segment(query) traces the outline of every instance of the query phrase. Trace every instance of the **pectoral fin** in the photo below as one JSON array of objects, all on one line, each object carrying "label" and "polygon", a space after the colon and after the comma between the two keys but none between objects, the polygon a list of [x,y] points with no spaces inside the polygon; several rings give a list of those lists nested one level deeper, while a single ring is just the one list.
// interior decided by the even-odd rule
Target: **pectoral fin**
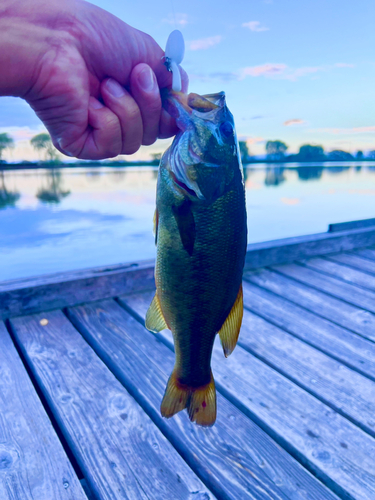
[{"label": "pectoral fin", "polygon": [[236,345],[238,338],[242,321],[243,313],[243,295],[242,284],[241,284],[236,300],[229,314],[221,328],[219,334],[223,349],[225,357],[228,357],[233,351]]},{"label": "pectoral fin", "polygon": [[157,292],[156,292],[154,297],[148,310],[146,316],[145,325],[148,330],[157,333],[164,329],[168,328],[163,315],[158,297]]},{"label": "pectoral fin", "polygon": [[158,221],[159,217],[158,210],[156,207],[154,214],[153,223],[153,230],[155,237],[155,245],[157,244],[158,226]]},{"label": "pectoral fin", "polygon": [[188,253],[191,256],[193,252],[196,235],[196,231],[195,222],[193,214],[191,210],[191,202],[186,201],[179,206],[173,205],[172,208],[174,216],[176,220],[179,231],[182,244],[184,248]]}]

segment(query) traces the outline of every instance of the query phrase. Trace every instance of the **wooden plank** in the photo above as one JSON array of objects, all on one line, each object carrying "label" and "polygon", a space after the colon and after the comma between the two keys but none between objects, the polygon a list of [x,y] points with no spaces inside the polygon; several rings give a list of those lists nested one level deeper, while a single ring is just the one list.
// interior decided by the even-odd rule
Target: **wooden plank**
[{"label": "wooden plank", "polygon": [[375,218],[369,218],[371,219],[366,219],[354,221],[344,222],[339,223],[329,224],[328,228],[328,232],[334,232],[343,231],[360,228],[375,226]]},{"label": "wooden plank", "polygon": [[369,249],[364,249],[356,250],[353,254],[361,256],[370,260],[375,261],[375,250],[373,249],[367,248]]},{"label": "wooden plank", "polygon": [[245,269],[251,269],[279,264],[289,263],[298,260],[325,254],[336,252],[354,250],[352,249],[370,246],[375,244],[375,227],[331,233],[323,233],[260,243],[249,245],[246,257],[245,265]]},{"label": "wooden plank", "polygon": [[0,499],[5,500],[87,500],[77,477],[49,420],[17,352],[3,323],[0,322],[0,476]]},{"label": "wooden plank", "polygon": [[276,271],[281,274],[290,277],[315,289],[319,290],[369,311],[375,313],[375,293],[342,281],[331,276],[325,275],[319,272],[296,263],[282,266],[272,266],[271,269]]},{"label": "wooden plank", "polygon": [[370,340],[375,341],[375,315],[370,312],[351,305],[324,293],[297,282],[290,278],[280,275],[274,271],[265,269],[261,269],[257,271],[245,273],[244,278],[248,281],[255,284],[297,304],[318,315],[344,327]]},{"label": "wooden plank", "polygon": [[[189,421],[184,411],[169,420],[163,419],[160,414],[160,405],[168,379],[174,364],[174,355],[161,341],[163,337],[151,334],[115,302],[106,301],[68,309],[70,318],[101,357],[157,424],[189,464],[220,499],[250,499],[261,498],[274,499],[285,498],[298,500],[303,498],[314,500],[331,498],[331,493],[306,471],[283,450],[278,447],[261,429],[245,416],[218,392],[218,414],[216,424],[211,428],[203,430]],[[148,307],[150,299],[146,293],[143,310]]]},{"label": "wooden plank", "polygon": [[[102,500],[125,499],[137,499],[193,498],[193,493],[207,500],[214,498],[190,469],[155,425],[88,345],[61,311],[14,319],[10,322],[20,346],[79,464],[94,495]],[[40,323],[41,319],[48,319],[48,324],[44,327]]]},{"label": "wooden plank", "polygon": [[375,282],[374,277],[366,273],[356,270],[344,265],[324,258],[314,258],[307,260],[301,260],[300,263],[308,267],[323,273],[323,274],[327,274],[344,281],[369,290],[375,291]]},{"label": "wooden plank", "polygon": [[5,319],[11,317],[56,309],[89,301],[112,297],[121,294],[153,288],[154,284],[154,278],[153,261],[146,261],[142,263],[137,263],[65,273],[61,273],[29,279],[4,282],[0,284],[0,319]]},{"label": "wooden plank", "polygon": [[351,368],[375,381],[375,347],[374,343],[365,339],[306,310],[291,302],[248,282],[244,282],[244,304],[247,309],[262,317],[269,322],[281,328],[314,347]]},{"label": "wooden plank", "polygon": [[[327,256],[328,259],[348,266],[373,275],[375,274],[375,262],[361,257],[362,256],[355,255],[348,253],[343,253],[337,254]],[[373,277],[373,281],[375,284],[375,280]]]},{"label": "wooden plank", "polygon": [[266,321],[262,318],[250,312],[245,310],[238,344],[278,371],[353,422],[375,438],[375,383],[321,352]]},{"label": "wooden plank", "polygon": [[[363,500],[375,498],[375,440],[350,422],[239,346],[228,359],[224,359],[221,346],[216,342],[213,353],[213,371],[218,389],[223,394],[263,428],[286,449],[327,484],[342,498]],[[145,313],[145,301],[138,302],[135,296],[124,299],[126,306],[134,308],[143,318]],[[158,335],[172,348],[172,339],[169,331],[165,330]]]}]

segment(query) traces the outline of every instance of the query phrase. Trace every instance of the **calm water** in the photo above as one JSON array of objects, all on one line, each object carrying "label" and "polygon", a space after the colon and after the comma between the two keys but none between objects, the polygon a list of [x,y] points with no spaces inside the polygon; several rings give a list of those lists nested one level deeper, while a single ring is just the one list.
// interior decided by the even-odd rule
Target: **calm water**
[{"label": "calm water", "polygon": [[[63,169],[54,171],[38,170],[5,171],[3,180],[0,173],[0,281],[70,270],[154,258],[155,252],[152,224],[155,202],[157,170],[148,168],[102,168]],[[289,168],[260,166],[247,169],[246,181],[249,242],[257,242],[326,231],[329,223],[375,217],[375,164],[356,163],[351,165],[319,166],[288,165]]]}]

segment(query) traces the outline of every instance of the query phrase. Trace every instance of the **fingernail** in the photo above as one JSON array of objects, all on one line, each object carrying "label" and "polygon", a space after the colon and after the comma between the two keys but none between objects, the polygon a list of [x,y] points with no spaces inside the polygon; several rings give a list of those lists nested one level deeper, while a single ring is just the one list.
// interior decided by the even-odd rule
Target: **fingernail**
[{"label": "fingernail", "polygon": [[146,92],[151,92],[154,88],[156,83],[154,75],[150,67],[147,66],[139,73],[138,78],[140,87]]},{"label": "fingernail", "polygon": [[119,98],[125,95],[125,90],[118,82],[111,78],[107,80],[106,85],[107,89],[114,97]]}]

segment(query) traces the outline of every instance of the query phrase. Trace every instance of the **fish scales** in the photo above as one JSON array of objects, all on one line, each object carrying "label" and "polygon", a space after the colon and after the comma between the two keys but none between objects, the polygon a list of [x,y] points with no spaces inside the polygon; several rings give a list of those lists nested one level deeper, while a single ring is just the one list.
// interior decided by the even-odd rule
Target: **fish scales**
[{"label": "fish scales", "polygon": [[[212,425],[216,414],[215,392],[210,363],[215,336],[232,313],[237,298],[242,290],[241,286],[247,239],[245,197],[242,173],[233,123],[233,132],[219,147],[212,138],[222,123],[232,123],[233,119],[226,107],[222,106],[208,110],[211,116],[199,112],[184,118],[183,128],[193,122],[196,126],[181,131],[170,149],[164,155],[159,168],[157,195],[157,257],[155,274],[157,293],[146,319],[146,326],[155,331],[152,322],[153,303],[156,299],[162,317],[174,336],[176,363],[162,405],[162,412],[168,417],[187,406],[191,419],[202,425]],[[183,167],[192,157],[181,152],[182,158],[176,157],[175,149],[180,144],[195,148],[193,168],[187,163],[187,174],[180,175]],[[197,155],[198,149],[192,138],[201,135],[201,149]],[[242,320],[242,302],[232,314],[241,315],[236,324]],[[238,332],[234,326],[229,334],[237,340]],[[212,111],[222,112],[216,119]],[[179,162],[178,168],[173,168],[173,162]],[[210,413],[208,405],[215,406]]]}]

